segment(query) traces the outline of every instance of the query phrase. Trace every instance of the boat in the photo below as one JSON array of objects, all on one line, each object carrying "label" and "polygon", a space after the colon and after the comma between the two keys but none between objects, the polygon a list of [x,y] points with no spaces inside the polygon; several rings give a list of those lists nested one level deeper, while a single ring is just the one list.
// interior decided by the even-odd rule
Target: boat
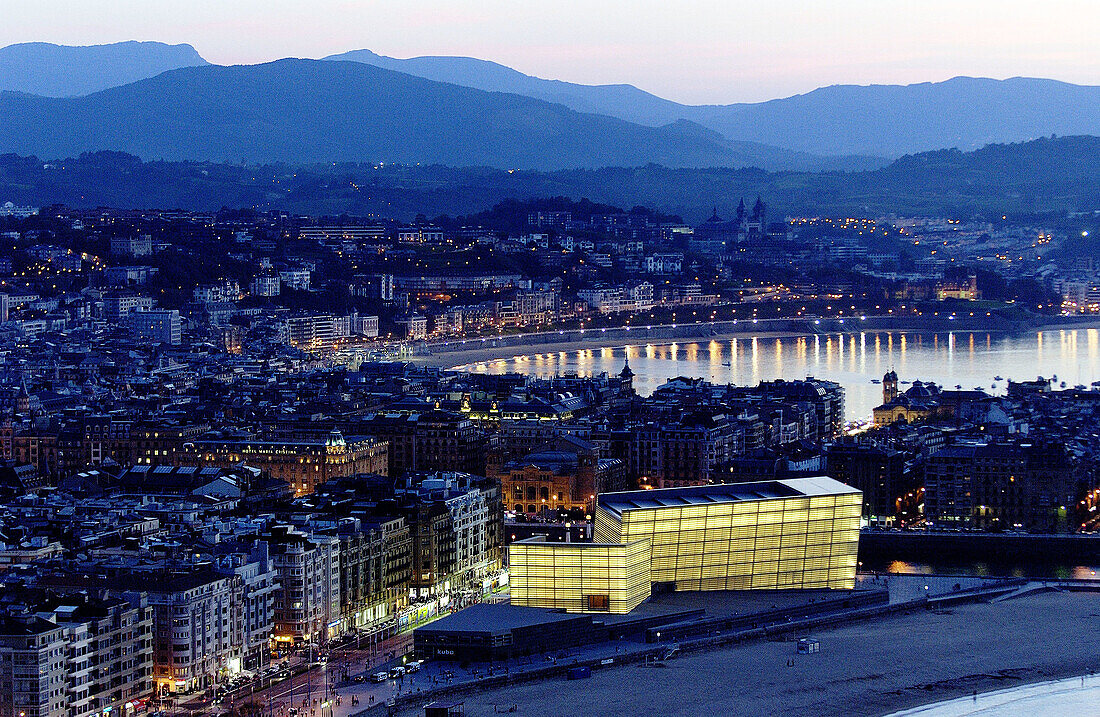
[{"label": "boat", "polygon": [[1000,376],[998,375],[994,377],[994,380],[999,382],[1005,380]]},{"label": "boat", "polygon": [[1060,388],[1064,388],[1063,389],[1067,387],[1067,383],[1064,381],[1063,380],[1060,384]]},{"label": "boat", "polygon": [[880,384],[882,380],[878,379],[871,379],[871,383],[874,384]]}]

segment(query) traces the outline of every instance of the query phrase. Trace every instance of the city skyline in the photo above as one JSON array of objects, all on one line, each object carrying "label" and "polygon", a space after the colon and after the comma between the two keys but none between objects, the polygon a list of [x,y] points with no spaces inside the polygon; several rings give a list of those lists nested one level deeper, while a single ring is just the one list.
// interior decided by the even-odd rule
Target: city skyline
[{"label": "city skyline", "polygon": [[833,84],[905,84],[943,80],[955,76],[1006,77],[1045,77],[1081,84],[1100,83],[1100,61],[1089,40],[1100,30],[1100,12],[1083,0],[1062,0],[1041,6],[1020,2],[1000,3],[995,10],[987,2],[904,4],[853,0],[812,8],[789,0],[767,6],[735,2],[719,7],[693,0],[675,12],[657,4],[602,3],[594,7],[567,0],[565,7],[533,4],[517,7],[498,1],[458,8],[433,1],[353,3],[342,0],[321,0],[308,6],[283,0],[262,3],[254,0],[225,4],[202,2],[183,5],[122,0],[108,13],[94,3],[16,0],[7,10],[0,45],[37,41],[77,45],[100,44],[134,39],[191,44],[209,61],[218,64],[254,64],[290,56],[318,58],[360,48],[399,58],[428,55],[468,56],[498,62],[533,76],[585,84],[630,84],[668,99],[691,104],[753,102],[789,96]]},{"label": "city skyline", "polygon": [[1100,575],[1100,63],[1097,0],[865,0],[748,2],[341,0],[5,0],[0,38],[0,717],[473,717],[506,714],[694,715],[806,713],[895,717],[1088,713],[1100,696],[1093,644]]}]

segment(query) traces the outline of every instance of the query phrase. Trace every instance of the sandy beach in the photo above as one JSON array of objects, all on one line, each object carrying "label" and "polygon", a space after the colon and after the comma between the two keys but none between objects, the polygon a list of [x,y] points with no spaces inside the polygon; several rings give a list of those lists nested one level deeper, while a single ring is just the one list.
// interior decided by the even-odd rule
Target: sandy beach
[{"label": "sandy beach", "polygon": [[[992,333],[1019,331],[1053,331],[1095,328],[1100,327],[1100,319],[1093,317],[1068,317],[1061,323],[1044,318],[1031,326],[1010,326],[1000,322],[984,326],[973,325],[971,321],[919,321],[910,317],[867,317],[865,321],[854,317],[843,320],[836,319],[822,320],[819,326],[803,320],[769,320],[758,323],[743,322],[731,327],[732,322],[669,325],[649,327],[590,329],[581,334],[578,330],[563,331],[563,340],[555,342],[553,332],[448,342],[445,346],[429,346],[430,355],[418,357],[412,360],[428,365],[451,368],[479,362],[488,362],[522,356],[629,346],[666,345],[677,343],[725,342],[754,337],[762,339],[787,338],[812,335],[816,333],[833,335],[858,333],[868,331],[913,334],[925,334],[952,331],[984,331]],[[779,323],[782,328],[772,328]]]},{"label": "sandy beach", "polygon": [[752,337],[765,338],[786,338],[806,334],[778,331],[765,332],[748,330],[735,332],[727,332],[711,335],[702,330],[695,336],[632,341],[625,337],[609,338],[596,338],[554,343],[490,347],[434,354],[423,359],[429,365],[450,368],[475,363],[511,359],[518,356],[610,348],[621,348],[627,346],[644,347],[648,344],[657,345],[668,345],[674,343],[694,343],[715,341],[720,342]]},{"label": "sandy beach", "polygon": [[[613,714],[630,715],[774,715],[877,716],[948,699],[1087,673],[1100,667],[1100,645],[1094,640],[1096,619],[1100,614],[1100,597],[1092,593],[1043,593],[996,603],[962,605],[934,612],[922,611],[812,633],[821,643],[819,655],[796,655],[793,643],[759,641],[727,649],[683,655],[659,669],[630,665],[595,672],[590,680],[567,681],[561,678],[456,698],[463,701],[466,716],[494,715],[496,705],[518,705],[517,715]],[[422,714],[422,707],[401,712],[407,715]]]}]

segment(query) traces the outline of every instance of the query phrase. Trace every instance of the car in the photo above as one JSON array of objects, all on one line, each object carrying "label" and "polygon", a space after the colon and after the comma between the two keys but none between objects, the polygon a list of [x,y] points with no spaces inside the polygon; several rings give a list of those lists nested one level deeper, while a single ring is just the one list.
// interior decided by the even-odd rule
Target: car
[{"label": "car", "polygon": [[389,676],[393,678],[397,678],[403,676],[407,669],[403,666],[396,666],[391,668],[389,672]]},{"label": "car", "polygon": [[420,661],[415,661],[408,663],[405,667],[406,672],[411,673],[416,672],[420,669],[421,665]]},{"label": "car", "polygon": [[389,673],[385,672],[376,672],[371,677],[371,681],[377,683],[385,682],[389,677]]},{"label": "car", "polygon": [[360,674],[354,676],[353,681],[356,683],[362,683],[365,679],[364,675]]}]

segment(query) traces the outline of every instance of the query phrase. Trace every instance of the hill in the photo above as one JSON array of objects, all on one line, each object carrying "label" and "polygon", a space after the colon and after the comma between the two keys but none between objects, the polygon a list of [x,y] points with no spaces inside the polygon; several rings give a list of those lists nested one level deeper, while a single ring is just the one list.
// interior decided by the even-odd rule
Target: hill
[{"label": "hill", "polygon": [[776,214],[871,216],[890,213],[958,217],[1043,215],[1049,217],[1100,208],[1100,137],[1061,137],[1016,144],[992,145],[971,153],[948,150],[907,156],[880,170],[848,173],[768,172],[757,169],[671,169],[658,166],[541,172],[426,166],[343,164],[303,167],[281,165],[259,166],[181,162],[145,162],[119,153],[100,153],[47,163],[35,157],[0,156],[0,200],[42,206],[57,202],[79,207],[178,208],[208,211],[221,207],[275,209],[318,215],[379,215],[408,220],[419,214],[471,215],[508,198],[526,199],[563,196],[621,206],[645,205],[699,223],[717,206],[720,213],[730,214],[741,197],[764,196]]},{"label": "hill", "polygon": [[796,150],[830,154],[862,153],[893,156],[942,148],[976,149],[988,144],[1024,141],[1051,135],[1100,135],[1100,86],[1080,86],[1046,79],[1014,78],[1005,80],[959,77],[942,82],[895,86],[830,86],[802,95],[757,104],[699,108],[687,118],[738,139],[773,143]]},{"label": "hill", "polygon": [[172,45],[156,42],[128,42],[91,46],[64,46],[47,43],[22,43],[0,48],[0,90],[54,97],[67,97],[84,95],[151,77],[169,70],[208,64],[191,46],[186,44]]},{"label": "hill", "polygon": [[775,168],[821,167],[822,158],[752,143],[730,142],[714,131],[681,121],[657,129],[603,116],[576,112],[563,106],[517,95],[487,92],[424,79],[360,63],[282,60],[268,64],[225,67],[211,65],[173,70],[148,79],[77,98],[44,98],[10,93],[0,97],[0,151],[56,157],[102,150],[122,151],[148,159],[219,161],[310,163],[340,161],[494,167],[504,169],[550,169],[657,164],[673,167],[756,166]]},{"label": "hill", "polygon": [[559,103],[576,110],[603,114],[654,127],[683,119],[708,127],[732,139],[757,142],[820,155],[860,155],[894,157],[909,153],[949,147],[972,150],[994,142],[1016,142],[1054,134],[1100,134],[1100,86],[1080,86],[1048,79],[1014,78],[1003,80],[964,77],[909,85],[839,85],[824,87],[805,94],[765,102],[704,106],[683,105],[661,98],[629,85],[584,85],[533,77],[496,63],[465,57],[419,57],[397,60],[362,49],[329,58],[351,60],[483,90],[511,92]]},{"label": "hill", "polygon": [[[637,152],[616,151],[596,137],[613,133],[609,127],[575,137],[577,146],[598,152],[582,161],[538,161],[522,146],[489,146],[475,141],[470,147],[497,150],[482,161],[471,152],[397,152],[383,132],[372,145],[332,122],[324,129],[337,132],[329,146],[334,150],[348,144],[395,161],[430,161],[544,169],[573,166],[595,166],[599,158],[607,156],[609,165],[658,162],[672,166],[760,166],[772,169],[868,169],[885,164],[884,158],[948,147],[971,150],[993,143],[1018,142],[1051,135],[1100,134],[1100,86],[1080,86],[1047,79],[1015,78],[1004,80],[965,77],[908,85],[838,85],[768,102],[701,106],[678,104],[627,84],[586,85],[532,77],[495,62],[466,57],[430,56],[398,59],[358,50],[324,58],[333,65],[351,62],[485,92],[517,95],[563,106],[582,114],[596,114],[661,131],[644,136],[636,128],[627,140],[644,143]],[[190,45],[129,42],[79,48],[31,42],[0,48],[0,90],[55,97],[82,96],[146,80],[169,70],[201,67],[207,63]],[[201,132],[222,154],[194,154],[194,158],[302,161],[307,154],[278,157],[265,146],[263,133],[245,148],[241,135],[251,130],[226,120]],[[139,134],[125,147],[92,131],[93,144],[23,144],[19,150],[68,153],[90,149],[125,149],[146,155]],[[574,121],[512,102],[521,132],[531,119],[552,133],[565,134]],[[291,73],[284,79],[259,69],[253,79],[267,75],[270,95],[302,94]],[[260,106],[245,108],[259,128],[283,126],[282,118]],[[169,145],[157,145],[165,157],[184,157]],[[420,102],[422,89],[409,90],[408,105]],[[430,140],[435,127],[422,123],[416,128]],[[358,152],[330,159],[368,159]],[[333,80],[314,70],[322,86]],[[369,96],[357,98],[378,113]],[[285,69],[290,62],[310,62],[289,60],[270,64]],[[162,84],[158,89],[171,93],[176,88]],[[543,141],[546,135],[537,131],[531,136]],[[231,137],[215,138],[218,129]],[[466,98],[481,103],[481,95]],[[315,151],[307,161],[320,159]]]},{"label": "hill", "polygon": [[649,126],[660,126],[685,118],[685,106],[659,97],[628,84],[600,85],[587,85],[534,77],[495,62],[467,57],[443,56],[428,56],[400,59],[380,55],[364,49],[352,51],[323,58],[329,61],[355,61],[438,81],[470,87],[486,91],[518,94],[564,105],[577,111],[602,114]]}]

